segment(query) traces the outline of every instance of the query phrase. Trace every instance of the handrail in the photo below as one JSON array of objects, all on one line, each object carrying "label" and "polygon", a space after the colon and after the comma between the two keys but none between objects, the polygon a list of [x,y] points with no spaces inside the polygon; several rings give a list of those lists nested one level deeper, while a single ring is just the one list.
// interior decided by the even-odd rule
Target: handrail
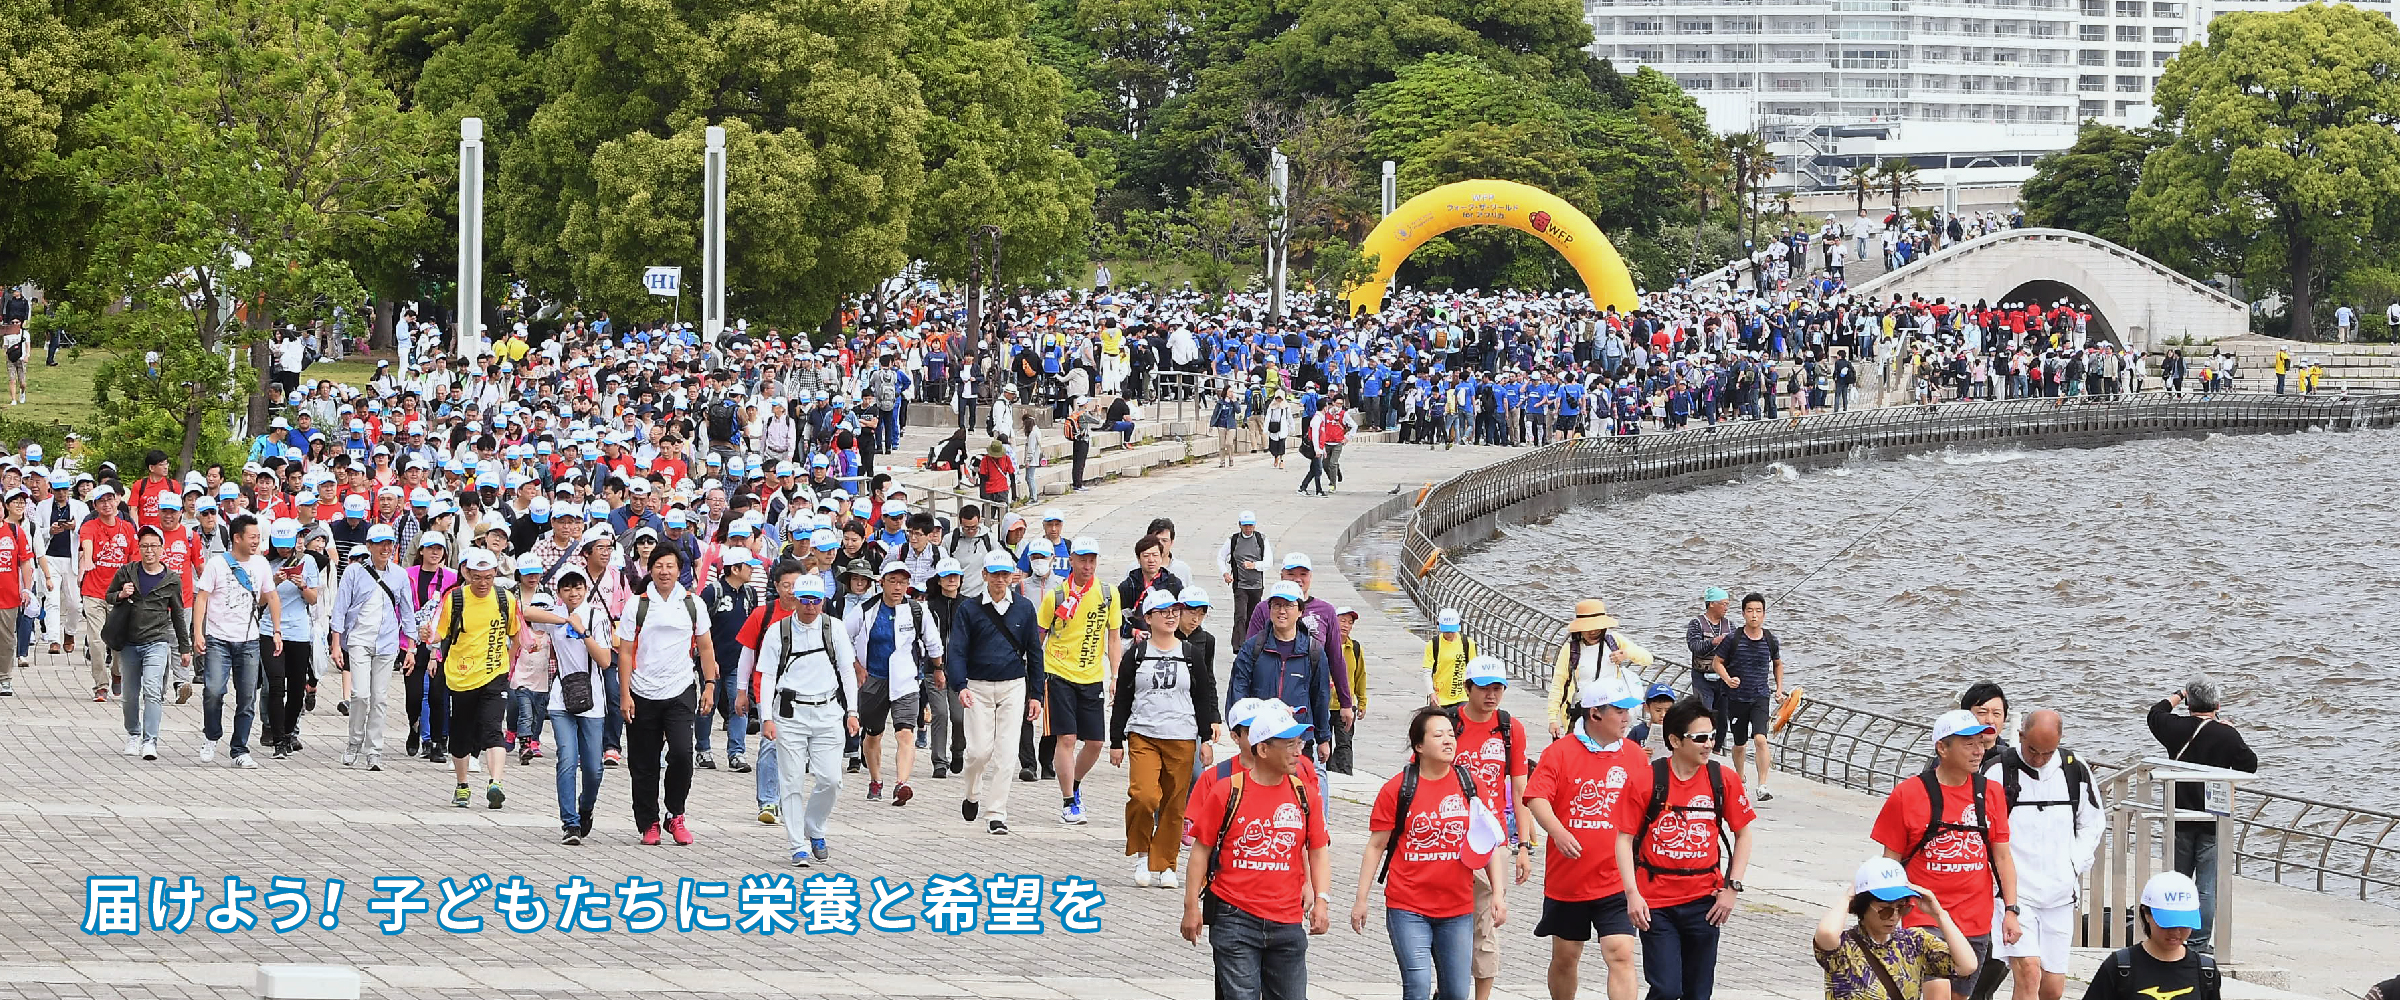
[{"label": "handrail", "polygon": [[[1772,463],[1831,464],[1861,453],[1885,456],[1996,443],[2027,447],[2082,445],[2156,436],[2379,428],[2400,425],[2400,394],[2283,395],[2237,392],[2205,397],[2159,392],[2111,399],[2023,399],[1864,409],[1627,437],[1584,438],[1523,451],[1433,485],[1411,513],[1401,535],[1400,587],[1428,618],[1443,608],[1456,609],[1483,651],[1502,659],[1513,679],[1545,689],[1569,618],[1488,584],[1460,565],[1450,547],[1480,544],[1512,509],[1544,497],[1536,510],[1556,510],[1577,502],[1605,502],[1739,476]],[[2288,872],[2312,876],[2319,891],[2354,885],[2362,898],[2400,890],[2400,817],[2262,791],[2244,792],[2255,808],[2236,819],[2236,860],[2261,864],[2277,882]],[[1920,770],[1930,751],[1930,728],[1921,722],[1809,698],[1777,735],[1777,766],[1828,783],[1880,794]],[[1685,658],[1665,655],[1652,667],[1655,677],[1680,671]],[[1682,648],[1678,636],[1655,636],[1666,649]]]}]

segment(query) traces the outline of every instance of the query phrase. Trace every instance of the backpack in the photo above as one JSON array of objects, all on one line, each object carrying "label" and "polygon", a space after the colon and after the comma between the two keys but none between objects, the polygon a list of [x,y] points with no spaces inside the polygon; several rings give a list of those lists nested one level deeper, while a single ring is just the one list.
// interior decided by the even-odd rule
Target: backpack
[{"label": "backpack", "polygon": [[733,400],[728,398],[718,401],[709,407],[707,414],[707,426],[710,442],[714,445],[729,445],[734,439],[739,420],[738,410]]},{"label": "backpack", "polygon": [[2020,798],[2023,775],[2035,773],[2035,769],[2025,763],[2016,747],[2011,746],[2002,750],[1996,758],[2002,763],[2002,782],[2007,803],[2012,810],[2019,806],[2032,806],[2038,809],[2064,805],[2073,813],[2080,810],[2085,801],[2085,787],[2091,783],[2090,770],[2070,751],[2060,747],[2061,765],[2067,787],[2067,798],[2063,800],[2047,800],[2025,801]]},{"label": "backpack", "polygon": [[[2199,963],[2198,984],[2190,1000],[2219,1000],[2221,993],[2221,974],[2212,955],[2190,949],[2186,954],[2196,957]],[[2136,946],[2127,946],[2112,953],[2110,960],[2114,962],[2118,985],[2117,994],[2127,996],[2137,995],[2130,983],[2132,972],[2132,952]]]},{"label": "backpack", "polygon": [[[645,593],[636,599],[636,609],[634,619],[635,642],[638,643],[651,601],[650,593]],[[683,594],[683,603],[686,609],[688,618],[694,623],[696,633],[697,625],[703,620],[700,615],[698,603],[688,590]],[[696,635],[693,643],[698,643]]]},{"label": "backpack", "polygon": [[[1509,713],[1503,709],[1496,709],[1494,726],[1503,743],[1502,783],[1503,801],[1502,817],[1507,828],[1511,842],[1515,842],[1518,836],[1515,803],[1509,799],[1507,781],[1507,759],[1514,754],[1514,723]],[[1445,707],[1444,713],[1450,722],[1454,733],[1463,731],[1462,704]]]},{"label": "backpack", "polygon": [[[1379,884],[1385,881],[1405,830],[1419,780],[1418,769],[1412,761],[1403,772],[1396,803],[1395,828],[1387,843],[1376,880]],[[1454,766],[1452,770],[1460,789],[1471,806],[1477,798],[1472,779],[1463,767]]]},{"label": "backpack", "polygon": [[[793,647],[794,638],[793,617],[787,614],[779,623],[782,645],[782,661],[776,665],[779,677],[794,656]],[[832,658],[831,635],[833,616],[821,613],[817,621],[821,648],[830,663]],[[836,664],[832,667],[836,671],[835,698],[846,715],[849,711],[846,694],[839,675],[840,665]]]},{"label": "backpack", "polygon": [[[1227,906],[1213,893],[1213,884],[1220,868],[1226,840],[1238,811],[1247,775],[1247,769],[1233,768],[1226,778],[1230,783],[1230,791],[1214,846],[1211,850],[1205,880],[1200,891],[1204,925],[1213,925]],[[1299,770],[1295,770],[1289,777],[1288,781],[1301,813],[1303,853],[1305,857],[1306,825],[1311,813],[1307,789],[1301,779]]]},{"label": "backpack", "polygon": [[1650,863],[1646,853],[1646,844],[1656,820],[1670,809],[1680,813],[1703,811],[1711,813],[1717,831],[1720,863],[1730,862],[1730,838],[1724,816],[1726,793],[1721,765],[1713,759],[1705,763],[1713,804],[1709,806],[1667,806],[1669,787],[1673,779],[1669,757],[1653,761],[1653,786],[1633,847],[1635,866],[1654,875],[1715,875],[1720,870],[1715,865],[1705,868],[1667,868]]},{"label": "backpack", "polygon": [[1947,822],[1940,818],[1945,812],[1941,786],[1934,769],[1930,766],[1918,774],[1918,779],[1925,787],[1930,806],[1929,823],[1919,839],[1900,859],[1903,866],[1921,853],[1945,831],[1972,831],[1983,844],[1986,852],[1985,866],[1993,881],[1996,895],[2000,888],[1996,865],[1992,860],[1985,786],[1986,780],[1979,774],[1971,776],[1969,783],[1976,823],[1969,825]]},{"label": "backpack", "polygon": [[[467,587],[463,584],[450,589],[448,625],[441,644],[445,655],[463,631],[463,620]],[[515,628],[512,619],[513,606],[507,589],[494,587],[498,615],[496,627],[504,634],[514,634]]]}]

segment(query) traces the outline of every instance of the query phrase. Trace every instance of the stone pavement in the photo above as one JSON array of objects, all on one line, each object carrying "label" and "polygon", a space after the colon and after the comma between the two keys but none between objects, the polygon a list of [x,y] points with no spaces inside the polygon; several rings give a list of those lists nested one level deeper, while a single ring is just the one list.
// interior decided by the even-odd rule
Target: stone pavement
[{"label": "stone pavement", "polygon": [[[78,698],[82,661],[40,654],[0,709],[0,846],[15,863],[0,869],[0,891],[19,902],[0,954],[0,997],[247,997],[256,963],[332,963],[361,968],[369,997],[643,997],[730,994],[824,997],[975,997],[1200,1000],[1211,995],[1207,951],[1176,936],[1181,893],[1131,888],[1122,851],[1123,772],[1101,763],[1087,783],[1090,825],[1062,827],[1048,805],[1054,782],[1016,786],[1011,838],[993,838],[955,818],[961,781],[918,778],[910,807],[865,802],[859,776],[849,776],[833,823],[831,872],[874,878],[924,885],[928,875],[1013,873],[1093,880],[1105,896],[1098,933],[1068,935],[1046,911],[1044,936],[1014,939],[976,931],[753,936],[726,932],[560,933],[550,887],[579,875],[605,890],[635,876],[663,882],[670,913],[679,878],[738,882],[746,875],[788,873],[784,830],[754,822],[750,775],[698,771],[691,806],[697,846],[641,849],[630,824],[626,773],[608,771],[594,841],[559,847],[549,762],[508,770],[506,810],[450,808],[448,768],[399,757],[378,775],[338,766],[340,715],[324,710],[304,721],[305,753],[249,772],[196,765],[200,701],[168,708],[160,762],[122,758],[119,708]],[[1275,472],[1263,456],[1242,458],[1235,469],[1177,467],[1056,500],[1072,528],[1121,555],[1153,515],[1175,518],[1183,540],[1178,552],[1218,594],[1213,551],[1239,510],[1252,509],[1278,548],[1314,556],[1319,597],[1358,608],[1372,681],[1357,774],[1335,782],[1335,931],[1310,943],[1310,987],[1317,997],[1394,998],[1393,961],[1378,918],[1360,936],[1345,926],[1371,794],[1401,761],[1400,721],[1422,692],[1416,666],[1420,642],[1385,612],[1372,581],[1345,578],[1335,552],[1354,521],[1396,510],[1403,492],[1500,456],[1495,449],[1369,445],[1348,451],[1345,492],[1323,500],[1292,495],[1306,462]],[[1873,801],[1780,776],[1762,816],[1749,893],[1727,929],[1719,981],[1724,996],[1806,998],[1823,994],[1804,939],[1825,906],[1844,895],[1849,871],[1871,850],[1864,837]],[[87,876],[197,877],[216,906],[228,875],[264,892],[272,876],[305,877],[315,898],[329,876],[347,881],[340,927],[212,932],[196,917],[189,931],[95,937],[82,933]],[[365,904],[376,876],[415,875],[438,907],[440,879],[522,876],[553,904],[553,927],[521,936],[502,928],[487,895],[464,911],[486,917],[480,933],[447,933],[418,913],[401,935],[378,934]],[[1539,908],[1539,881],[1516,890],[1504,939],[1500,1000],[1541,996],[1547,946],[1529,933]],[[1511,692],[1511,712],[1539,720],[1538,692]],[[1102,570],[1113,582],[1130,560],[1112,554]],[[1601,974],[1596,956],[1585,963],[1587,996]],[[1229,606],[1211,618],[1220,635],[1231,627]],[[2253,908],[2251,928],[2277,923]],[[917,914],[921,895],[894,912]]]}]

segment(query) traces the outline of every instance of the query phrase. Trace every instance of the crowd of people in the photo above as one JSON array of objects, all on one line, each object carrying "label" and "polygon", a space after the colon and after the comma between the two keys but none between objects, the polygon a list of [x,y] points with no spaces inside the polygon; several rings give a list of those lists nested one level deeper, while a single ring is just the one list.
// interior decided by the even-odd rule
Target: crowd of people
[{"label": "crowd of people", "polygon": [[[1814,368],[1788,407],[1845,406],[1863,360],[1967,331],[2022,352],[2036,336],[2083,351],[2079,313],[1868,302],[1675,290],[1627,312],[1545,296],[1400,294],[1383,317],[1264,326],[1243,297],[1218,311],[1189,296],[1055,296],[1025,305],[989,350],[970,350],[936,296],[825,344],[745,328],[714,344],[685,329],[582,320],[544,337],[521,328],[463,355],[411,316],[398,331],[407,348],[364,387],[291,379],[240,465],[181,469],[155,450],[134,471],[22,446],[0,472],[0,697],[33,647],[86,657],[93,701],[120,701],[126,757],[253,769],[309,750],[371,774],[416,757],[444,768],[450,805],[504,809],[507,771],[548,757],[562,845],[618,836],[688,846],[695,769],[748,773],[759,823],[784,826],[794,866],[831,865],[843,795],[902,809],[918,801],[920,756],[934,781],[955,778],[961,821],[1006,836],[1014,785],[1056,782],[1061,825],[1087,823],[1083,783],[1103,758],[1127,772],[1125,851],[1134,885],[1182,890],[1184,938],[1209,937],[1222,996],[1302,997],[1308,936],[1330,927],[1330,826],[1369,830],[1348,922],[1364,928],[1377,886],[1405,997],[1490,995],[1515,894],[1541,866],[1539,910],[1520,901],[1517,924],[1551,940],[1550,994],[1575,996],[1586,944],[1596,937],[1610,998],[1711,996],[1720,927],[1736,913],[1768,789],[1770,710],[1789,689],[1764,597],[1710,587],[1685,631],[1692,673],[1678,691],[1597,598],[1579,603],[1535,722],[1504,710],[1509,673],[1445,610],[1421,656],[1424,702],[1404,713],[1407,760],[1364,817],[1333,816],[1329,779],[1402,734],[1361,728],[1370,680],[1351,610],[1314,595],[1312,557],[1276,548],[1249,511],[1205,528],[1201,573],[1178,555],[1178,525],[1160,517],[1114,555],[1034,500],[1027,470],[937,453],[984,499],[943,516],[876,465],[899,448],[910,401],[944,403],[1003,460],[1049,433],[1131,435],[1130,407],[1187,393],[1201,398],[1220,433],[1303,440],[1307,494],[1336,487],[1347,433],[1392,427],[1409,443],[1510,445],[1776,413],[1779,372]],[[1935,996],[1946,976],[1965,994],[1990,956],[2054,999],[2075,883],[2096,842],[2099,802],[2049,712],[2031,713],[2009,745],[2005,699],[1980,687],[1935,725],[1934,768],[1895,789],[1872,833],[1887,855],[1860,868],[1853,903],[1828,915],[1815,944],[1832,996]],[[2145,896],[2145,927],[2175,929],[2212,894],[2208,876]],[[2164,741],[2214,710],[2214,691],[2195,683],[2154,724]],[[2202,720],[2180,736],[2195,761],[2234,755],[2239,735]],[[161,717],[199,691],[202,740],[163,747]],[[594,814],[608,771],[628,771],[630,823]],[[2178,948],[2127,958],[2137,982],[2184,961]],[[2213,873],[2214,842],[2177,837],[2178,858]],[[320,699],[345,718],[320,734]]]}]

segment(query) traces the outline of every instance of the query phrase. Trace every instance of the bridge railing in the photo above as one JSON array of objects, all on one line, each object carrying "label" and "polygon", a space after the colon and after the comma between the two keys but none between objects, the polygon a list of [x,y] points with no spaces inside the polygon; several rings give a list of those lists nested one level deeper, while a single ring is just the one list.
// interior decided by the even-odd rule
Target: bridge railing
[{"label": "bridge railing", "polygon": [[1907,264],[1860,283],[1851,289],[1853,295],[1873,296],[1900,280],[1938,262],[1958,260],[1974,254],[2029,241],[2057,241],[2085,246],[2122,259],[2134,266],[2170,280],[2186,289],[2214,299],[2222,306],[2247,312],[2247,303],[2112,241],[2077,231],[2048,228],[2026,228],[1999,231],[1952,244]]},{"label": "bridge railing", "polygon": [[[2381,428],[2400,424],[2400,395],[2299,396],[2245,393],[2201,397],[2161,393],[2114,399],[2029,399],[1883,408],[1719,425],[1637,437],[1585,438],[1537,448],[1428,486],[1402,531],[1399,586],[1425,615],[1455,608],[1482,650],[1503,660],[1513,679],[1545,690],[1570,619],[1558,609],[1536,606],[1458,564],[1455,550],[1487,540],[1511,508],[1555,491],[1574,490],[1576,499],[1593,503],[1734,476],[1778,462],[1824,464],[1859,454],[1894,455],[1961,446],[2090,444],[2155,436]],[[2388,897],[2400,880],[2400,818],[2263,791],[2247,791],[2235,850],[2244,872],[2327,890]],[[1829,783],[1878,794],[1919,771],[1931,752],[1927,725],[1854,706],[1808,698],[1776,737],[1778,767]],[[1665,651],[1652,666],[1652,680],[1679,675],[1689,661],[1678,636],[1652,636]]]}]

